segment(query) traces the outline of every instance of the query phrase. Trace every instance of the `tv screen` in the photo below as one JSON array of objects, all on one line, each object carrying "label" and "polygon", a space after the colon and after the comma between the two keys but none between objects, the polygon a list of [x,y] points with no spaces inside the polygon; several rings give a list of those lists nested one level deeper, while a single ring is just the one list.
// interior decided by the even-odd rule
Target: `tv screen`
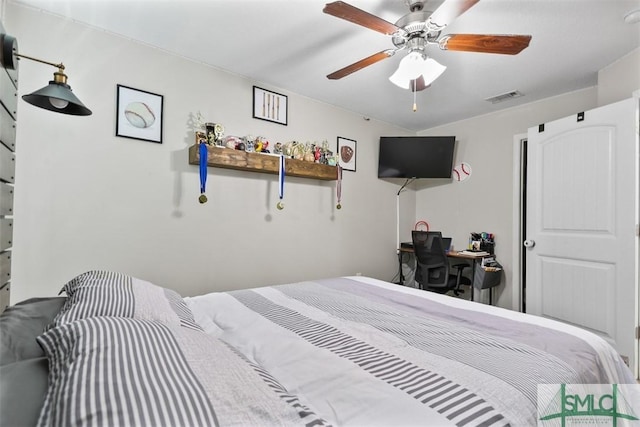
[{"label": "tv screen", "polygon": [[396,177],[403,178],[451,178],[453,163],[455,140],[455,136],[434,136],[398,137],[380,136],[378,178]]}]

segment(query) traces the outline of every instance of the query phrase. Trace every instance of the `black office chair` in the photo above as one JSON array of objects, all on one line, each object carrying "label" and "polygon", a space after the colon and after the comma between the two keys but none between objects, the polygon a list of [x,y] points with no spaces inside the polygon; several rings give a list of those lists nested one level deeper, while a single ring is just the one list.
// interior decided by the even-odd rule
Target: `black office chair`
[{"label": "black office chair", "polygon": [[471,286],[470,280],[462,275],[464,268],[469,265],[465,263],[452,265],[456,270],[456,274],[450,274],[449,262],[447,256],[443,243],[441,232],[435,231],[412,231],[412,240],[417,263],[415,278],[421,289],[441,293],[445,293],[452,290],[456,296],[465,292],[460,287],[464,285]]}]

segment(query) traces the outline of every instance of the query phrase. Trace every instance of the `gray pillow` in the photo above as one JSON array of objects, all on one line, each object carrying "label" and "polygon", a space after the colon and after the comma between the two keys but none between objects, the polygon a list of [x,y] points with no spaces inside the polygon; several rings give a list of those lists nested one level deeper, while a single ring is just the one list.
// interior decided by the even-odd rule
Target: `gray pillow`
[{"label": "gray pillow", "polygon": [[42,333],[58,313],[65,301],[65,297],[55,297],[53,298],[35,298],[24,301],[9,307],[0,316],[0,366],[22,360],[44,356],[44,353],[36,341],[36,337]]},{"label": "gray pillow", "polygon": [[82,274],[69,281],[60,291],[67,294],[67,300],[59,313],[55,318],[50,327],[58,326],[75,321],[92,317],[120,317],[141,319],[159,322],[169,326],[183,326],[193,329],[202,330],[195,321],[192,313],[180,295],[174,291],[122,273],[107,271],[94,270]]},{"label": "gray pillow", "polygon": [[0,426],[7,426],[16,427],[36,425],[46,395],[48,383],[48,362],[45,356],[11,363],[0,367]]}]

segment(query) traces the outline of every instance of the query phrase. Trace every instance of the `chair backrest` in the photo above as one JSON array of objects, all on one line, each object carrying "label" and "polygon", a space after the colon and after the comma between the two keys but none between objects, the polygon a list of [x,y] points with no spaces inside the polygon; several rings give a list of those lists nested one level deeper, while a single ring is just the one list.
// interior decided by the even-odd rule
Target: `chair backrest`
[{"label": "chair backrest", "polygon": [[416,279],[424,288],[433,287],[444,287],[448,286],[449,274],[449,265],[445,249],[443,243],[441,231],[421,231],[415,230],[411,232],[414,250],[418,266],[416,273]]}]

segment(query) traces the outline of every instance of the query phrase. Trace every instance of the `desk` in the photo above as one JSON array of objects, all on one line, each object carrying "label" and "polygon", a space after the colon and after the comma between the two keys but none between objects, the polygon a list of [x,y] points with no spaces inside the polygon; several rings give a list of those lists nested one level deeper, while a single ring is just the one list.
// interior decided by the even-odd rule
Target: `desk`
[{"label": "desk", "polygon": [[[469,261],[471,261],[471,271],[470,301],[474,301],[474,292],[475,276],[476,264],[480,264],[483,258],[488,257],[492,257],[495,255],[477,256],[461,253],[457,251],[452,251],[447,253],[447,257]],[[402,247],[398,249],[399,273],[399,284],[404,286],[404,277],[402,271],[402,254],[414,254],[414,248]],[[489,304],[492,305],[492,288],[489,288]]]}]

